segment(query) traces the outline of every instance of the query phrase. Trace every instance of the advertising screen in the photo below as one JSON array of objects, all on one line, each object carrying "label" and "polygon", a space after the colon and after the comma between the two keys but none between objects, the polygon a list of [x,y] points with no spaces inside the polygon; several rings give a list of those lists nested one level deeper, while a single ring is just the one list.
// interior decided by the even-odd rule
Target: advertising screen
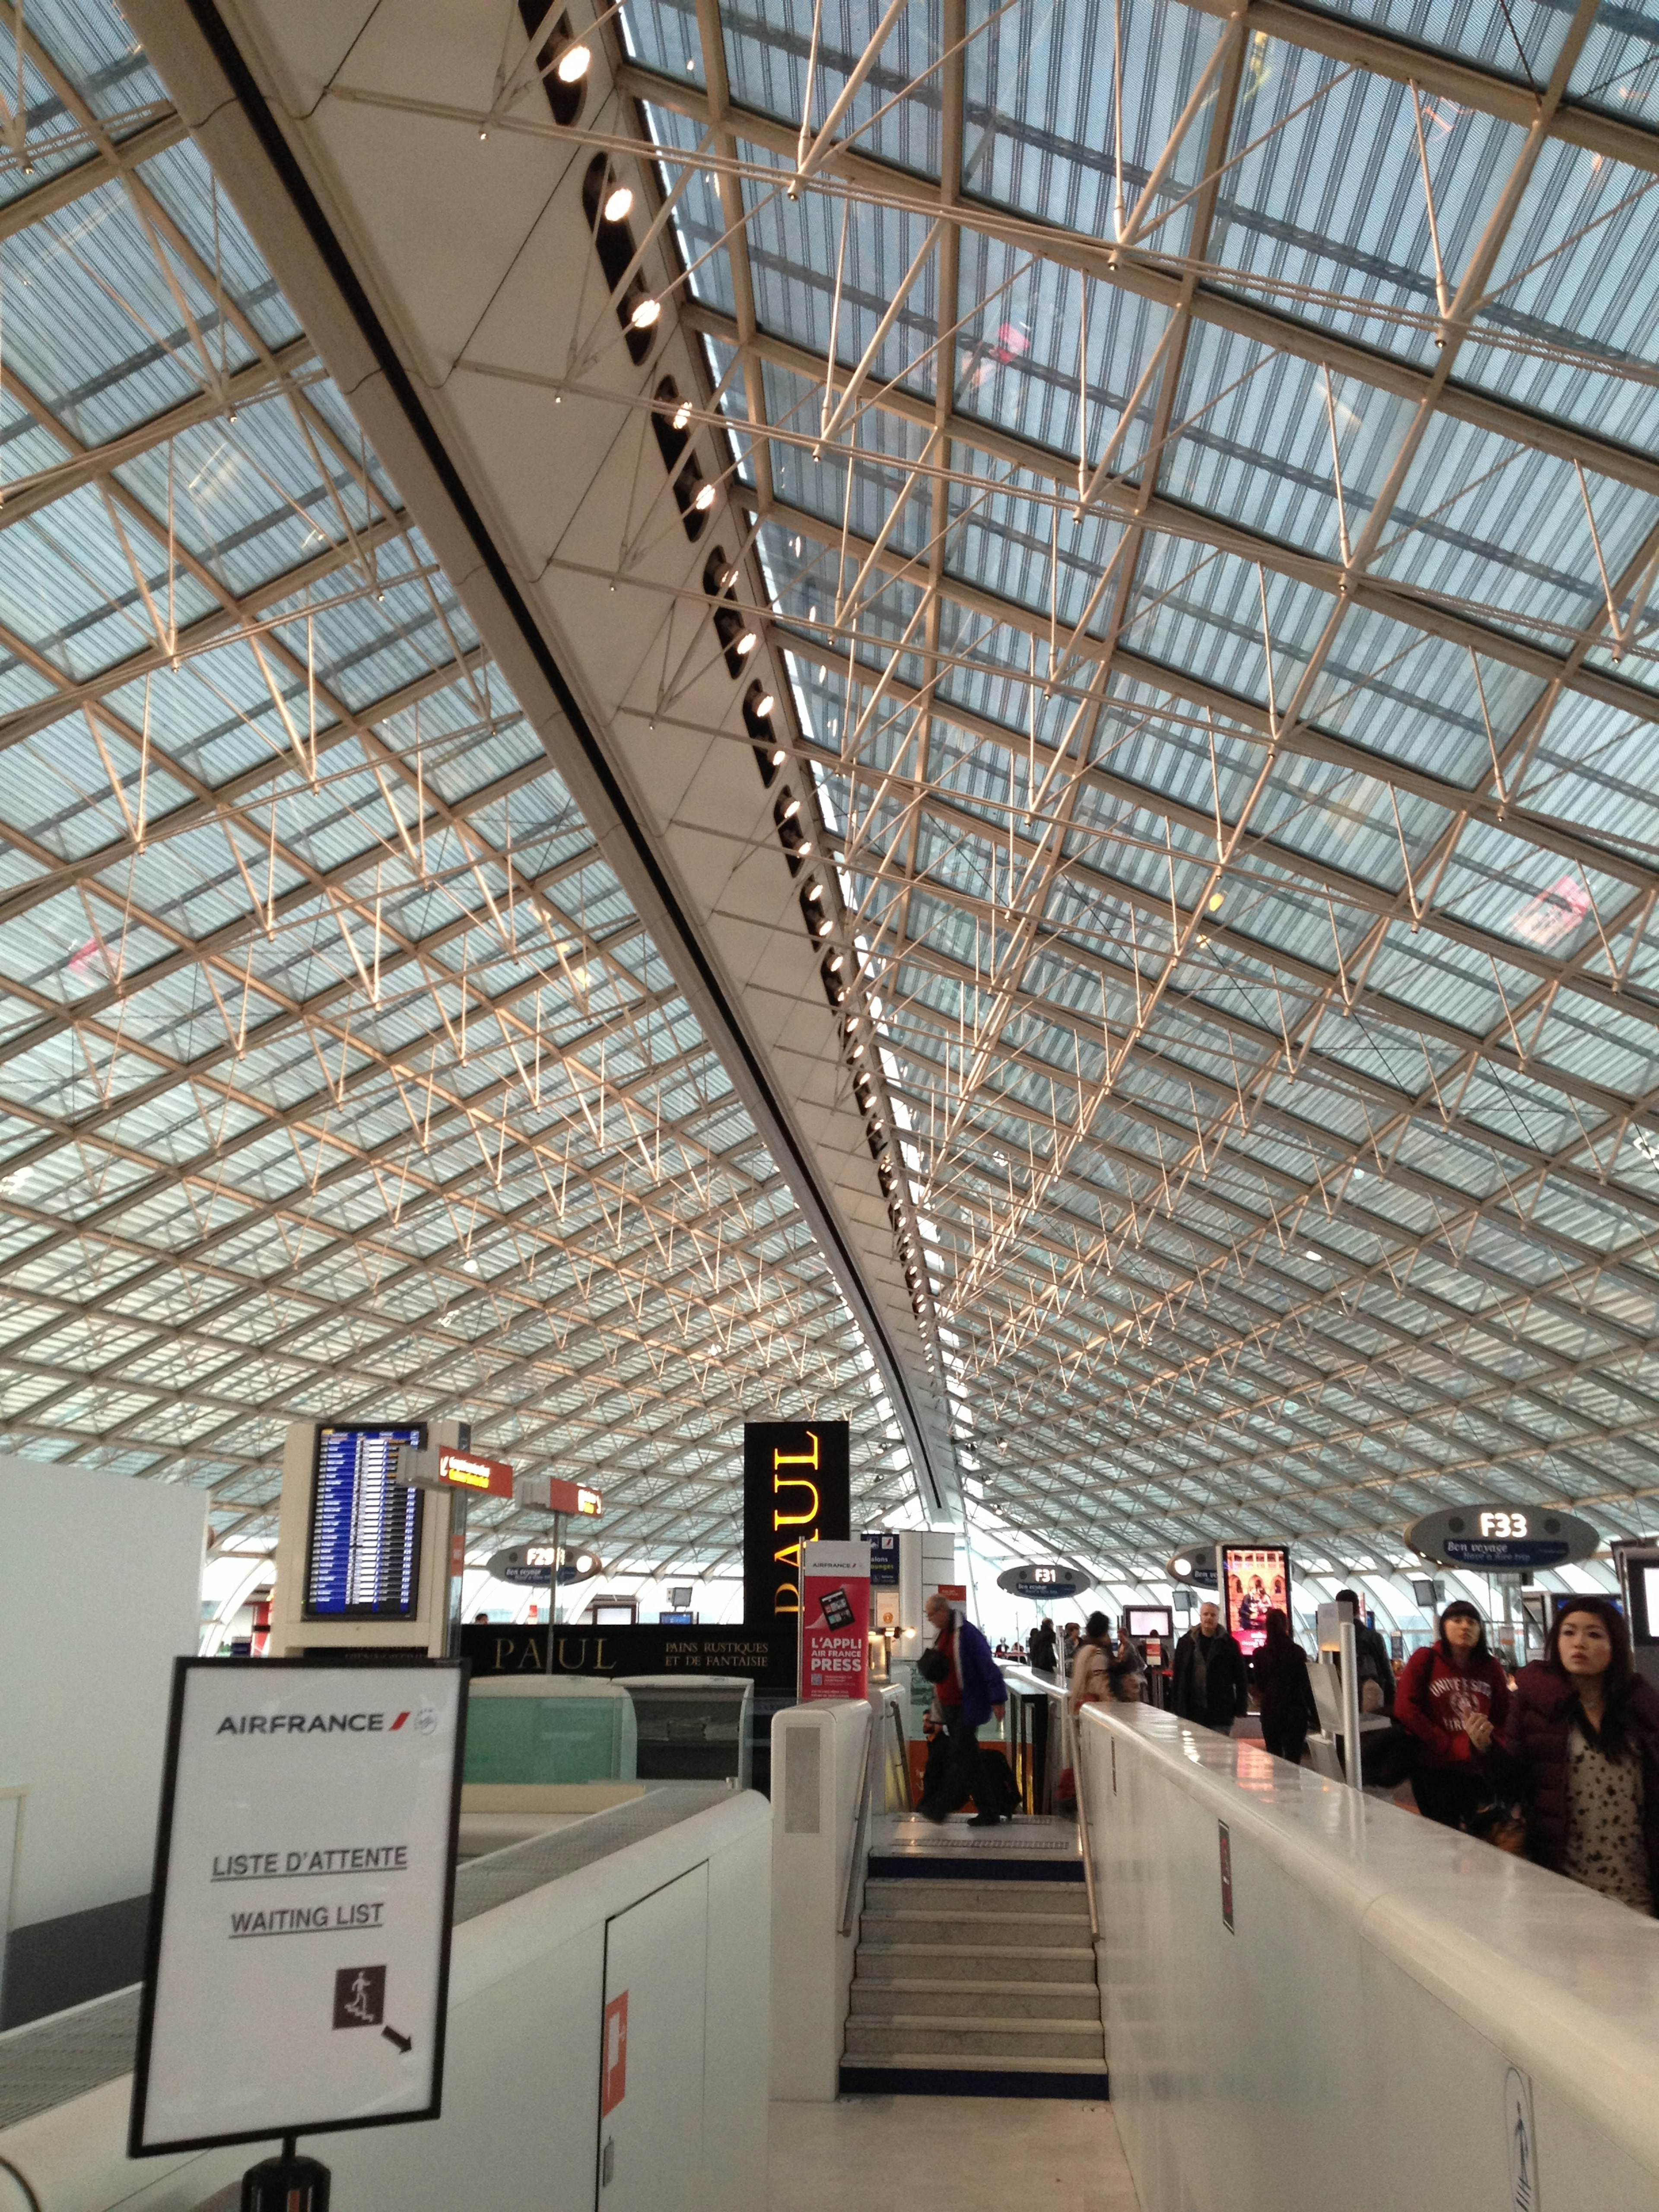
[{"label": "advertising screen", "polygon": [[1127,1633],[1132,1639],[1138,1641],[1152,1637],[1169,1638],[1173,1633],[1173,1617],[1170,1608],[1161,1607],[1132,1607],[1127,1609]]},{"label": "advertising screen", "polygon": [[303,1612],[307,1619],[413,1618],[416,1608],[423,1500],[422,1489],[393,1482],[390,1471],[392,1453],[400,1443],[424,1449],[424,1426],[400,1428],[319,1427],[317,1440]]},{"label": "advertising screen", "polygon": [[1265,1643],[1267,1612],[1277,1607],[1289,1615],[1290,1564],[1288,1551],[1281,1547],[1223,1547],[1224,1622],[1248,1658]]}]

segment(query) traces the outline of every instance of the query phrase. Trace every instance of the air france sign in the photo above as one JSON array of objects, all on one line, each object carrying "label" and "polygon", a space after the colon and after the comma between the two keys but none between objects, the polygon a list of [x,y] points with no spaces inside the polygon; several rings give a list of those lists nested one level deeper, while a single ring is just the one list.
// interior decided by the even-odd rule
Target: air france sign
[{"label": "air france sign", "polygon": [[386,1662],[345,1668],[300,1661],[179,1661],[170,1721],[129,2142],[132,2156],[438,2115],[467,1670],[457,1662]]}]

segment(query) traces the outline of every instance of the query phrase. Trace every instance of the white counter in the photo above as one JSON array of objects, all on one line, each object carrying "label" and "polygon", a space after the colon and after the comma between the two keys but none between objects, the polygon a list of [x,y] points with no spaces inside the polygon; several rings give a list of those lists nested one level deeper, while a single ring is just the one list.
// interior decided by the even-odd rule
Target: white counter
[{"label": "white counter", "polygon": [[[1554,2212],[1584,2197],[1633,2212],[1659,2212],[1659,1925],[1533,1865],[1163,1713],[1121,1706],[1088,1710],[1080,1759],[1099,1902],[1113,2105],[1146,2212],[1389,2212],[1448,2203]],[[1516,2193],[1516,2101],[1531,2097],[1531,2199]],[[1220,1829],[1231,1845],[1233,1926],[1224,1921]]]},{"label": "white counter", "polygon": [[[373,2212],[452,2212],[478,2201],[497,2212],[592,2212],[600,2134],[633,2130],[621,2167],[635,2179],[646,2159],[673,2176],[675,2203],[689,2212],[762,2212],[765,2202],[770,1860],[769,1807],[756,1794],[738,1794],[646,1833],[658,1796],[520,1849],[572,1869],[522,1889],[513,1852],[473,1863],[458,1879],[442,2116],[435,2121],[303,2137],[301,2148],[332,2168],[334,2203]],[[23,2175],[43,2212],[193,2212],[274,2146],[254,2144],[129,2160],[125,2154],[134,2002],[122,1996],[102,2002],[124,2054],[118,2071],[91,2057],[95,2087],[0,2128],[0,2212],[26,2212]],[[647,1915],[684,1886],[695,1891],[675,1928],[681,1956],[667,1957],[663,1942],[631,1943],[630,2058],[623,2103],[602,2122],[599,2091],[605,1996],[636,1909]],[[0,2103],[10,2077],[27,2091],[32,2068],[63,2069],[40,2045],[57,2027],[73,2034],[76,2015],[0,2038]],[[653,2014],[672,2002],[682,2049],[647,2037]],[[592,1838],[636,1815],[641,1838],[609,1850]]]}]

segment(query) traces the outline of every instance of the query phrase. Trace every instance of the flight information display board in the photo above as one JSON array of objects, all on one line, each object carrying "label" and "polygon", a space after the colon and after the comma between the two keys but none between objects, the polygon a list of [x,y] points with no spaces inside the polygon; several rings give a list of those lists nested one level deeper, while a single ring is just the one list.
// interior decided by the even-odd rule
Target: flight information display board
[{"label": "flight information display board", "polygon": [[417,1425],[398,1429],[319,1426],[317,1439],[304,1607],[306,1619],[410,1619],[416,1613],[423,1500],[422,1490],[392,1481],[392,1456],[400,1443],[424,1449],[426,1429]]}]

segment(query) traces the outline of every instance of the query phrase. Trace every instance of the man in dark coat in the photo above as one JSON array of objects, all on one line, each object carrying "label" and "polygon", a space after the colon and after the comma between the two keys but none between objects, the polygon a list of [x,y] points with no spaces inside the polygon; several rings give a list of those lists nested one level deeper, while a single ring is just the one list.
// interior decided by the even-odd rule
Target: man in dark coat
[{"label": "man in dark coat", "polygon": [[1229,1735],[1236,1720],[1248,1711],[1248,1676],[1244,1658],[1237,1640],[1221,1625],[1218,1605],[1208,1600],[1200,1607],[1197,1627],[1186,1632],[1176,1647],[1173,1668],[1173,1708],[1177,1715]]},{"label": "man in dark coat", "polygon": [[1005,1815],[982,1800],[977,1729],[994,1714],[1000,1722],[1006,1711],[1006,1688],[982,1632],[937,1593],[927,1600],[924,1611],[937,1636],[933,1650],[944,1663],[936,1674],[924,1668],[925,1678],[933,1680],[935,1698],[946,1741],[943,1756],[931,1759],[918,1811],[931,1822],[940,1823],[971,1795],[979,1807],[973,1826],[993,1826]]}]

